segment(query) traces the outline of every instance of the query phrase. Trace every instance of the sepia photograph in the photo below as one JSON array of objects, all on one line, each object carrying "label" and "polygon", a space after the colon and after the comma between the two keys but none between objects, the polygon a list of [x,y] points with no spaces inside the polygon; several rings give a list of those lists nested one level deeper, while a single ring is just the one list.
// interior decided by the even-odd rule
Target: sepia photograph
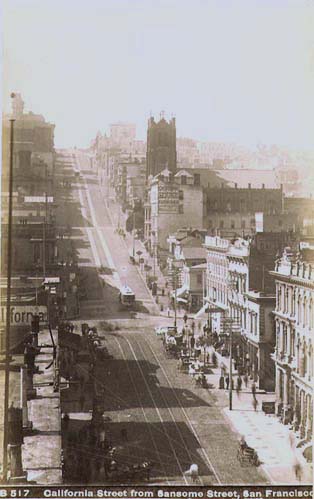
[{"label": "sepia photograph", "polygon": [[314,0],[3,0],[1,10],[2,34],[2,86],[0,360],[0,497],[109,498],[311,498],[313,492],[314,262]]}]

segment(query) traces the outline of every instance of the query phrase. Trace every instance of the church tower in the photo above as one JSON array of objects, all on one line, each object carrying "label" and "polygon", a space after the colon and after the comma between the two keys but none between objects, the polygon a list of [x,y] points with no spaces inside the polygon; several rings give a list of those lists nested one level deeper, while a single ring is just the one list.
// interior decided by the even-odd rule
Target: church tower
[{"label": "church tower", "polygon": [[146,169],[146,178],[156,175],[166,168],[174,174],[176,173],[177,164],[176,145],[176,127],[175,118],[172,118],[168,123],[164,118],[164,114],[162,111],[159,122],[155,122],[154,118],[150,117],[148,121],[147,138],[147,154],[146,158],[147,162]]}]

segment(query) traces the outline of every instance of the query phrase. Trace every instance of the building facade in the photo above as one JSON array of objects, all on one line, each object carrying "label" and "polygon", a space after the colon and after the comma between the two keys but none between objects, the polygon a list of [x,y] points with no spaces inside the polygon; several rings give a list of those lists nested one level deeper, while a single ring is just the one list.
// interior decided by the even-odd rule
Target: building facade
[{"label": "building facade", "polygon": [[148,240],[150,247],[157,247],[162,250],[167,250],[168,247],[167,242],[168,235],[180,228],[187,228],[192,227],[202,229],[203,195],[202,188],[191,183],[181,184],[179,179],[172,176],[170,170],[165,170],[155,177],[151,181],[148,193],[148,201],[145,206],[145,239]]},{"label": "building facade", "polygon": [[287,248],[281,258],[277,261],[275,269],[272,273],[276,282],[276,308],[274,312],[276,325],[276,347],[274,358],[276,365],[276,391],[277,411],[281,416],[284,423],[292,423],[295,429],[299,431],[301,438],[310,439],[312,434],[313,418],[313,344],[314,322],[314,251],[313,246],[311,250],[301,251],[298,255]]}]

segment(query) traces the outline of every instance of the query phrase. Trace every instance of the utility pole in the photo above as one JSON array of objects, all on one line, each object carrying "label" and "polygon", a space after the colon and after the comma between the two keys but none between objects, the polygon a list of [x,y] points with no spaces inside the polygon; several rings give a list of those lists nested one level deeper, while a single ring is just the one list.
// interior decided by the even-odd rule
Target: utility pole
[{"label": "utility pole", "polygon": [[232,408],[232,396],[233,380],[232,375],[233,377],[232,368],[232,345],[233,341],[232,330],[232,322],[230,321],[229,325],[228,323],[229,334],[229,338],[230,344],[229,353],[230,357],[229,362],[229,409],[231,412]]},{"label": "utility pole", "polygon": [[174,325],[176,328],[177,324],[177,291],[177,277],[176,270],[174,276],[175,291],[174,308]]},{"label": "utility pole", "polygon": [[[9,195],[8,218],[8,232],[7,255],[7,294],[6,317],[5,353],[5,376],[4,399],[4,429],[3,442],[3,478],[6,482],[8,478],[8,445],[9,441],[8,428],[9,402],[9,387],[10,365],[10,322],[11,300],[11,285],[12,263],[12,222],[13,200],[13,156],[14,134],[14,123],[15,119],[10,119],[10,149],[9,172]],[[13,99],[15,94],[10,94]]]},{"label": "utility pole", "polygon": [[45,168],[45,212],[43,224],[43,276],[45,279],[46,275],[46,225],[47,221],[48,203],[47,195],[48,181],[47,168],[47,164],[44,164]]},{"label": "utility pole", "polygon": [[132,255],[134,259],[135,257],[135,210],[134,212],[135,207],[133,205],[133,242]]}]

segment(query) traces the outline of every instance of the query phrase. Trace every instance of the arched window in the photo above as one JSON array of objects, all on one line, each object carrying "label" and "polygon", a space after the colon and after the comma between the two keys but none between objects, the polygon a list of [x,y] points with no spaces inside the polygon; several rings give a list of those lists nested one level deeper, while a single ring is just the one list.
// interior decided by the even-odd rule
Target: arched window
[{"label": "arched window", "polygon": [[303,371],[302,375],[303,377],[307,376],[308,372],[307,373],[308,365],[308,355],[307,346],[305,342],[304,341],[303,352]]},{"label": "arched window", "polygon": [[297,299],[296,295],[296,291],[294,290],[293,289],[292,296],[292,316],[295,316],[296,312],[296,299]]},{"label": "arched window", "polygon": [[313,370],[312,353],[312,345],[310,342],[308,350],[308,360],[309,370],[308,375],[309,379],[311,379],[313,374]]},{"label": "arched window", "polygon": [[300,294],[298,297],[298,302],[297,300],[298,306],[298,315],[297,320],[298,324],[301,324],[302,322],[302,302]]},{"label": "arched window", "polygon": [[303,319],[302,324],[304,328],[307,324],[307,300],[305,296],[303,299]]},{"label": "arched window", "polygon": [[314,316],[313,303],[313,299],[311,298],[309,302],[309,325],[310,329],[312,329],[314,324]]}]

